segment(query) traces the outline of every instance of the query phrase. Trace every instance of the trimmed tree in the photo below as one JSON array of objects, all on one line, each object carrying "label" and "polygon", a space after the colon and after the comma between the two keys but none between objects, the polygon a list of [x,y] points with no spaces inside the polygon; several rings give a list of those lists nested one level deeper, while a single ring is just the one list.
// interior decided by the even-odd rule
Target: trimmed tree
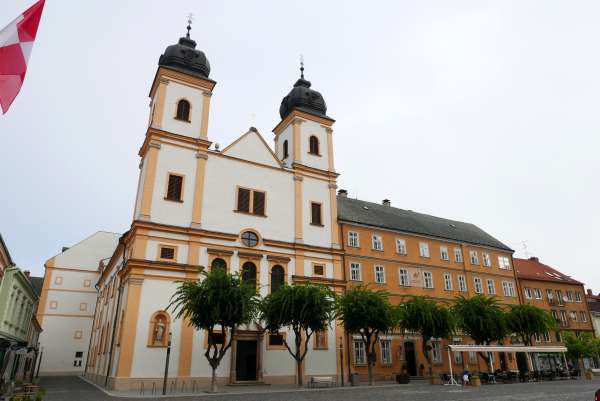
[{"label": "trimmed tree", "polygon": [[567,356],[572,360],[577,361],[578,371],[581,372],[583,366],[582,358],[589,357],[593,357],[596,345],[592,334],[586,332],[580,333],[579,337],[570,332],[564,333],[564,342],[567,349]]},{"label": "trimmed tree", "polygon": [[[470,298],[460,296],[455,299],[455,303],[452,309],[456,319],[457,328],[460,328],[465,334],[469,336],[479,345],[488,345],[494,342],[501,342],[508,335],[508,331],[505,316],[505,312],[501,307],[495,298],[482,295],[476,295]],[[485,360],[491,372],[491,367],[489,354],[479,352],[480,357]]]},{"label": "trimmed tree", "polygon": [[294,348],[290,347],[285,336],[282,342],[296,362],[297,384],[300,388],[303,384],[302,363],[307,354],[309,341],[312,335],[316,332],[325,330],[333,319],[334,303],[334,294],[325,286],[308,283],[291,286],[285,285],[263,299],[260,306],[260,319],[265,325],[265,330],[271,333],[278,333],[281,328],[291,328],[294,334]]},{"label": "trimmed tree", "polygon": [[369,385],[373,385],[373,374],[372,369],[376,361],[376,344],[378,343],[380,334],[392,331],[394,327],[394,318],[391,306],[388,299],[388,294],[382,291],[375,291],[363,286],[357,286],[347,290],[338,300],[337,307],[337,318],[342,322],[347,333],[352,334],[359,334],[364,344],[367,360]]},{"label": "trimmed tree", "polygon": [[[208,346],[204,354],[212,369],[211,392],[217,392],[216,371],[227,350],[231,347],[236,328],[240,325],[250,323],[255,316],[257,309],[256,291],[254,287],[243,282],[238,275],[227,274],[223,269],[214,269],[209,273],[203,272],[200,280],[191,280],[182,282],[172,297],[168,308],[173,310],[176,318],[184,318],[193,327],[198,330],[205,330],[208,337]],[[215,333],[223,338],[215,342]]]},{"label": "trimmed tree", "polygon": [[431,340],[437,338],[449,338],[454,332],[455,324],[455,320],[450,309],[437,304],[434,300],[427,297],[415,296],[397,306],[397,319],[399,326],[403,332],[409,331],[420,334],[422,341],[422,351],[425,356],[428,363],[429,378],[433,379],[432,358],[430,352],[432,349]]},{"label": "trimmed tree", "polygon": [[514,333],[520,338],[527,347],[533,345],[533,336],[537,335],[541,336],[557,327],[554,318],[548,312],[544,310],[529,304],[522,304],[520,305],[512,306],[506,315],[506,321],[509,332]]}]

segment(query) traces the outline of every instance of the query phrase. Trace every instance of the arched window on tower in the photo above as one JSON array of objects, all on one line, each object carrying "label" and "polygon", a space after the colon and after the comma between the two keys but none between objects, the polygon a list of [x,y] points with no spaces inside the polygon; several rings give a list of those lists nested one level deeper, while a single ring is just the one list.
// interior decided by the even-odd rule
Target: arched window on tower
[{"label": "arched window on tower", "polygon": [[242,267],[242,281],[250,285],[255,289],[256,289],[257,274],[257,270],[255,265],[251,262],[245,262]]},{"label": "arched window on tower", "polygon": [[226,270],[227,265],[224,259],[220,258],[216,258],[212,261],[211,266],[211,270],[218,269]]},{"label": "arched window on tower", "polygon": [[283,157],[281,158],[285,159],[289,156],[288,141],[289,140],[285,140],[283,143]]},{"label": "arched window on tower", "polygon": [[186,100],[182,99],[178,101],[177,106],[176,119],[184,121],[189,122],[190,107],[190,103]]},{"label": "arched window on tower", "polygon": [[309,153],[316,155],[319,155],[319,142],[317,137],[313,135],[314,136],[310,136],[309,141]]},{"label": "arched window on tower", "polygon": [[170,318],[167,312],[163,311],[156,311],[152,316],[150,323],[150,329],[148,343],[149,346],[160,347],[166,347],[168,343],[169,332],[170,328]]},{"label": "arched window on tower", "polygon": [[285,272],[282,266],[278,265],[274,265],[271,271],[271,293],[273,293],[278,290],[284,285],[285,281]]}]

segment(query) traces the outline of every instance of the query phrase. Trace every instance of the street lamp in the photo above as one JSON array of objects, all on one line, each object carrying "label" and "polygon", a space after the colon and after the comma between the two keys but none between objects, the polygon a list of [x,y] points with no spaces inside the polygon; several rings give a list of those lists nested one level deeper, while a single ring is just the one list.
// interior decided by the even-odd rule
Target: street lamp
[{"label": "street lamp", "polygon": [[170,331],[169,333],[168,342],[166,354],[165,369],[164,375],[163,386],[162,395],[166,395],[167,386],[167,382],[169,365],[171,346],[172,333]]}]

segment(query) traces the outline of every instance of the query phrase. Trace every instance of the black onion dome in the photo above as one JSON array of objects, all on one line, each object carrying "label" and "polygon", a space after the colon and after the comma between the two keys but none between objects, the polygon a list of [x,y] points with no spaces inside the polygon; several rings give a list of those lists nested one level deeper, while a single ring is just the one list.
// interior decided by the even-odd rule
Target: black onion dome
[{"label": "black onion dome", "polygon": [[164,66],[202,78],[208,79],[210,72],[210,64],[205,54],[200,50],[195,50],[196,42],[188,37],[181,37],[178,43],[167,47],[159,59],[159,66]]},{"label": "black onion dome", "polygon": [[283,120],[293,109],[296,109],[321,116],[326,117],[327,106],[322,95],[317,91],[310,89],[311,85],[310,81],[306,80],[302,77],[295,83],[293,88],[286,97],[283,98],[280,108],[280,115]]}]

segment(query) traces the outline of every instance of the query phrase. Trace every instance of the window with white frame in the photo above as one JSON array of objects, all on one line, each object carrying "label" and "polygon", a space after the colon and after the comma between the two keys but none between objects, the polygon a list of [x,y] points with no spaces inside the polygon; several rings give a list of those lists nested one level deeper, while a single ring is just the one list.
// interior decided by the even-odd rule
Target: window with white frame
[{"label": "window with white frame", "polygon": [[580,313],[580,320],[583,322],[587,322],[587,316],[586,312],[582,311]]},{"label": "window with white frame", "polygon": [[454,360],[455,363],[459,365],[460,365],[463,363],[463,359],[462,352],[453,352]]},{"label": "window with white frame", "polygon": [[525,287],[524,290],[524,294],[526,299],[532,299],[532,292],[531,288],[527,287]]},{"label": "window with white frame", "polygon": [[566,293],[567,301],[569,302],[573,302],[574,300],[573,291],[569,290]]},{"label": "window with white frame", "polygon": [[491,267],[491,261],[490,254],[485,252],[482,252],[482,258],[483,266],[486,267]]},{"label": "window with white frame", "polygon": [[542,298],[542,293],[541,289],[537,288],[535,288],[534,291],[534,295],[536,299],[541,300]]},{"label": "window with white frame", "polygon": [[578,319],[577,312],[573,311],[570,312],[570,317],[572,321],[577,321]]},{"label": "window with white frame", "polygon": [[459,291],[463,292],[467,292],[467,286],[466,277],[463,275],[459,275],[458,278]]},{"label": "window with white frame", "polygon": [[406,287],[410,286],[410,281],[409,274],[407,269],[400,268],[399,271],[399,281],[401,286],[405,286]]},{"label": "window with white frame", "polygon": [[543,335],[545,343],[546,342],[551,342],[550,334],[549,332],[545,332]]},{"label": "window with white frame", "polygon": [[385,270],[384,266],[380,265],[375,265],[374,268],[375,278],[375,282],[378,283],[385,283]]},{"label": "window with white frame", "polygon": [[429,248],[428,243],[422,242],[419,243],[420,256],[422,257],[429,258],[430,256],[429,252]]},{"label": "window with white frame", "polygon": [[471,250],[469,252],[470,259],[470,263],[474,265],[478,265],[479,263],[479,259],[477,251]]},{"label": "window with white frame", "polygon": [[460,263],[462,263],[463,262],[462,251],[460,248],[454,248],[454,254],[455,262]]},{"label": "window with white frame", "polygon": [[439,341],[433,341],[431,342],[432,350],[432,360],[434,363],[438,363],[442,362],[441,342]]},{"label": "window with white frame", "polygon": [[365,345],[363,341],[361,340],[355,340],[353,341],[354,349],[354,363],[359,365],[366,364],[366,358]]},{"label": "window with white frame", "polygon": [[452,278],[450,273],[444,273],[443,277],[444,279],[444,289],[447,291],[451,291],[453,288],[452,282]]},{"label": "window with white frame", "polygon": [[576,292],[575,293],[575,298],[576,302],[582,302],[582,296],[580,292],[578,291]]},{"label": "window with white frame", "polygon": [[433,277],[431,272],[423,272],[424,288],[434,288]]},{"label": "window with white frame", "polygon": [[360,263],[351,263],[350,266],[350,279],[353,281],[360,281],[362,280],[361,267]]},{"label": "window with white frame", "polygon": [[533,336],[535,336],[535,341],[539,343],[540,342],[542,341],[541,337],[539,333],[537,333]]},{"label": "window with white frame", "polygon": [[381,358],[381,364],[384,365],[391,365],[392,363],[391,344],[391,340],[387,339],[382,339],[384,340],[380,340]]},{"label": "window with white frame", "polygon": [[496,294],[495,283],[493,279],[487,279],[487,286],[488,294],[493,295],[495,295]]},{"label": "window with white frame", "polygon": [[472,365],[473,364],[477,363],[477,353],[473,351],[469,351],[469,361]]},{"label": "window with white frame", "polygon": [[359,233],[357,232],[349,231],[348,234],[348,246],[353,247],[359,247]]},{"label": "window with white frame", "polygon": [[562,310],[560,312],[560,319],[563,324],[566,324],[567,322],[567,316],[566,311]]},{"label": "window with white frame", "polygon": [[503,290],[504,295],[510,297],[514,297],[516,296],[514,284],[513,282],[505,281],[502,282]]},{"label": "window with white frame", "polygon": [[441,246],[440,249],[440,258],[445,261],[448,261],[449,259],[448,248],[445,246]]},{"label": "window with white frame", "polygon": [[396,252],[401,255],[407,255],[406,241],[403,239],[396,239]]},{"label": "window with white frame", "polygon": [[373,250],[377,250],[379,251],[383,250],[383,246],[382,237],[379,235],[372,235],[372,246]]},{"label": "window with white frame", "polygon": [[552,289],[547,289],[546,291],[548,300],[551,301],[554,299],[554,294]]},{"label": "window with white frame", "polygon": [[505,256],[500,256],[498,257],[499,267],[500,269],[504,269],[506,270],[510,269],[510,262],[509,257]]},{"label": "window with white frame", "polygon": [[483,293],[483,289],[482,282],[481,278],[477,277],[474,278],[475,291],[476,293],[481,294]]}]

